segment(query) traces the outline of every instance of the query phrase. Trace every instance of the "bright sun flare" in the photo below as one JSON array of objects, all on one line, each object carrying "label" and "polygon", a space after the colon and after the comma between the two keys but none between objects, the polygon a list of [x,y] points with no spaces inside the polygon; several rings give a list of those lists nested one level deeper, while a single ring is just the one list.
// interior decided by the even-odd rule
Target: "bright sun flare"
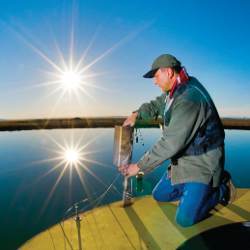
[{"label": "bright sun flare", "polygon": [[106,74],[105,72],[91,72],[91,68],[125,43],[132,39],[152,24],[150,23],[132,32],[125,36],[88,63],[86,59],[90,50],[95,42],[99,31],[99,29],[97,29],[85,50],[79,55],[75,55],[75,40],[74,15],[72,15],[71,26],[69,37],[68,59],[64,54],[54,36],[54,42],[56,55],[59,61],[56,61],[40,48],[35,45],[30,38],[32,34],[23,34],[14,28],[10,28],[13,33],[20,39],[49,65],[50,65],[52,69],[44,71],[47,77],[41,82],[29,87],[29,88],[40,87],[53,87],[49,89],[47,97],[55,94],[59,94],[55,100],[56,101],[49,116],[53,116],[54,113],[61,100],[65,97],[72,97],[82,105],[82,99],[85,106],[86,102],[82,95],[96,101],[95,97],[92,95],[90,90],[97,89],[108,91],[110,90],[94,84],[96,77]]},{"label": "bright sun flare", "polygon": [[[47,198],[44,202],[44,204],[41,209],[41,213],[43,213],[50,201],[53,195],[64,176],[68,174],[69,180],[69,184],[71,187],[74,176],[73,172],[76,173],[80,181],[83,188],[88,195],[89,191],[86,185],[86,181],[84,179],[86,174],[90,175],[97,181],[104,186],[107,187],[107,186],[98,175],[96,175],[91,166],[99,165],[105,167],[109,167],[108,165],[104,164],[93,159],[90,159],[89,156],[96,151],[92,151],[88,149],[90,145],[95,141],[95,137],[90,140],[86,141],[86,139],[83,140],[83,135],[76,141],[73,136],[69,139],[64,139],[64,143],[61,143],[53,138],[49,136],[49,137],[56,147],[50,149],[55,152],[55,157],[45,159],[36,162],[42,164],[46,162],[55,162],[50,169],[38,178],[34,183],[36,183],[45,177],[49,175],[54,172],[59,171],[58,177],[56,178],[55,182],[50,191]],[[119,193],[115,188],[113,189]]]},{"label": "bright sun flare", "polygon": [[73,149],[69,149],[65,151],[64,154],[65,159],[67,163],[71,164],[75,164],[79,161],[80,157],[79,153],[75,150]]},{"label": "bright sun flare", "polygon": [[79,72],[71,71],[66,71],[64,72],[63,72],[60,78],[60,82],[61,82],[63,88],[67,90],[73,90],[79,88],[79,87],[81,83],[82,77],[80,73]]}]

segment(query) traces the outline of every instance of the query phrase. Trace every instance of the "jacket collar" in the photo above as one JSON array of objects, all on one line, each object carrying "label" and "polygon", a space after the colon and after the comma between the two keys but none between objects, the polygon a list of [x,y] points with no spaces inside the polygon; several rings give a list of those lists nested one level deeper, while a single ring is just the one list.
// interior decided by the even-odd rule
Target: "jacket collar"
[{"label": "jacket collar", "polygon": [[176,79],[176,80],[173,85],[171,91],[170,89],[169,97],[170,99],[174,96],[173,95],[177,88],[179,86],[186,83],[189,79],[189,77],[184,67],[183,67],[180,72]]}]

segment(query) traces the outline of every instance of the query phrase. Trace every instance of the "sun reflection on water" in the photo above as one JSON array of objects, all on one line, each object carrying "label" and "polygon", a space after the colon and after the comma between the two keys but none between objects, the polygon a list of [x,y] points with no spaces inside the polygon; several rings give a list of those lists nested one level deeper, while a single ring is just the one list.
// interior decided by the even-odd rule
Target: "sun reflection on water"
[{"label": "sun reflection on water", "polygon": [[64,151],[64,156],[67,163],[72,165],[77,163],[79,160],[79,156],[78,152],[73,149],[68,149],[65,153]]},{"label": "sun reflection on water", "polygon": [[[46,166],[50,165],[51,166],[44,174],[40,175],[37,179],[32,182],[32,185],[36,185],[42,180],[52,174],[56,173],[55,181],[53,183],[41,209],[41,214],[45,211],[58,186],[61,182],[64,177],[67,177],[69,181],[69,191],[68,195],[70,195],[70,190],[72,186],[72,180],[74,177],[76,172],[76,175],[79,179],[83,189],[85,196],[90,200],[92,199],[90,190],[85,179],[88,174],[97,181],[106,188],[109,185],[103,181],[97,174],[93,169],[93,167],[98,166],[102,168],[111,168],[113,167],[103,163],[95,160],[95,153],[102,153],[97,150],[91,150],[91,148],[95,148],[93,144],[97,140],[97,136],[93,137],[89,141],[86,137],[86,133],[83,132],[81,136],[76,139],[73,133],[69,134],[72,136],[66,138],[56,139],[48,134],[46,132],[46,136],[52,144],[50,142],[50,148],[46,147],[46,149],[52,157],[38,161],[32,163]],[[113,189],[117,192],[117,190]]]}]

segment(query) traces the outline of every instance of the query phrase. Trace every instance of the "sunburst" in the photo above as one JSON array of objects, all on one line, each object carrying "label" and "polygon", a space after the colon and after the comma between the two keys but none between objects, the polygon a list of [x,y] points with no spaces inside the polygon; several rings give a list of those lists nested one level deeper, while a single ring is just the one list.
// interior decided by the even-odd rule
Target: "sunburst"
[{"label": "sunburst", "polygon": [[[75,43],[75,39],[74,16],[76,15],[73,10],[70,28],[69,43],[69,53],[67,57],[63,52],[52,31],[51,34],[55,49],[53,50],[58,56],[59,60],[55,60],[50,54],[42,49],[38,44],[43,44],[34,37],[31,39],[32,36],[25,31],[26,35],[19,30],[27,30],[18,23],[16,29],[1,21],[1,23],[19,38],[25,44],[44,61],[45,61],[50,68],[42,71],[49,77],[38,83],[34,83],[30,86],[26,88],[30,89],[39,87],[47,88],[48,94],[44,97],[49,97],[52,95],[57,95],[54,105],[51,109],[51,116],[54,112],[56,107],[64,97],[69,97],[73,100],[77,100],[81,104],[82,97],[88,97],[95,101],[96,101],[95,97],[90,94],[93,88],[108,92],[113,92],[110,89],[94,84],[96,77],[106,75],[113,75],[112,72],[91,72],[95,65],[124,44],[134,38],[141,32],[152,25],[152,21],[133,31],[119,40],[109,48],[102,53],[98,55],[91,61],[87,62],[87,53],[91,50],[100,30],[100,27],[98,27],[85,50],[80,54],[76,56]],[[34,41],[38,41],[35,44]]]},{"label": "sunburst", "polygon": [[[73,132],[68,140],[64,138],[62,143],[50,136],[48,137],[53,143],[55,146],[48,150],[54,154],[54,157],[34,162],[33,163],[38,164],[42,164],[47,163],[51,164],[51,168],[37,179],[33,183],[33,185],[37,183],[49,175],[58,170],[60,171],[47,197],[41,210],[41,214],[45,210],[64,175],[69,175],[69,187],[73,186],[72,185],[72,176],[73,172],[76,172],[82,185],[83,189],[86,193],[87,197],[91,200],[91,195],[84,179],[85,173],[89,174],[102,185],[107,188],[107,184],[102,181],[91,169],[94,165],[98,165],[105,168],[106,167],[111,168],[106,164],[97,161],[93,159],[91,159],[91,155],[99,151],[88,150],[89,146],[98,138],[94,138],[87,142],[84,138],[84,132],[82,137],[77,140],[74,139],[74,135]],[[114,191],[120,193],[114,186],[113,188]]]},{"label": "sunburst", "polygon": [[[90,94],[90,88],[98,89],[110,92],[110,90],[99,86],[93,83],[95,78],[106,73],[92,71],[95,65],[105,58],[122,45],[136,37],[139,33],[151,25],[151,23],[144,25],[140,28],[133,31],[119,40],[108,49],[96,56],[92,61],[88,62],[86,61],[87,54],[93,46],[97,36],[97,31],[94,35],[84,52],[78,56],[75,56],[76,53],[74,49],[74,26],[72,21],[70,37],[69,52],[69,57],[65,56],[55,38],[55,52],[59,55],[59,60],[55,60],[49,53],[44,51],[41,47],[37,46],[31,39],[20,32],[1,21],[1,23],[15,34],[22,41],[50,67],[43,71],[44,75],[48,77],[45,80],[39,83],[37,82],[28,88],[45,88],[49,91],[47,96],[56,95],[54,103],[51,107],[50,113],[48,116],[48,120],[53,116],[57,106],[63,98],[67,96],[80,102],[86,96],[94,100],[96,99]],[[87,188],[83,178],[84,174],[88,173],[105,186],[107,186],[91,169],[90,164],[95,164],[104,166],[108,166],[91,159],[89,157],[92,152],[86,150],[90,142],[78,141],[78,143],[69,142],[61,143],[52,138],[51,138],[55,145],[53,149],[55,156],[48,159],[42,160],[35,163],[42,163],[47,162],[52,163],[51,169],[37,179],[32,183],[36,183],[56,170],[61,170],[49,193],[42,210],[46,208],[58,185],[65,174],[69,169],[69,178],[71,183],[72,177],[72,172],[76,171],[83,187],[88,195],[88,188]],[[108,73],[112,76],[112,71]]]}]

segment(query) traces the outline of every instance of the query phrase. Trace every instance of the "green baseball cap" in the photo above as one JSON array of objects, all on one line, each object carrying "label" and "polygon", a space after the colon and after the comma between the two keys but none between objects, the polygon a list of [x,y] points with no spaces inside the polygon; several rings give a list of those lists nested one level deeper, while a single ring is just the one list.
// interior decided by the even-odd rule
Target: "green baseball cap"
[{"label": "green baseball cap", "polygon": [[153,63],[150,71],[143,75],[144,78],[153,78],[156,72],[159,68],[166,68],[170,67],[181,66],[181,62],[178,60],[173,55],[167,54],[163,54],[156,58]]}]

